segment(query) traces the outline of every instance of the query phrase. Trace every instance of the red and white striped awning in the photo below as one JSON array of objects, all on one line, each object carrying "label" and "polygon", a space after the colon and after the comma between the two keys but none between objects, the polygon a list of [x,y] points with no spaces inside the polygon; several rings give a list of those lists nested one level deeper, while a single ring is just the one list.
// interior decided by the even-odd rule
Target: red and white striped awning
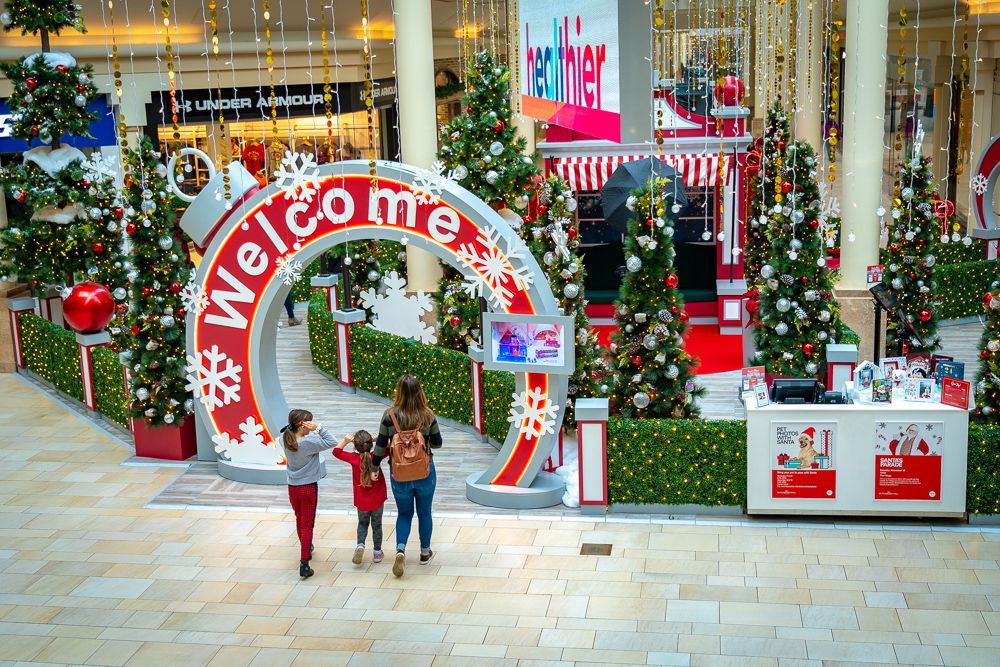
[{"label": "red and white striped awning", "polygon": [[[551,170],[567,181],[571,189],[575,191],[599,190],[611,176],[617,167],[626,162],[642,159],[649,159],[650,155],[613,155],[609,156],[561,157],[550,158]],[[719,154],[665,154],[659,157],[677,170],[683,177],[685,187],[696,187],[715,186],[719,180]]]}]

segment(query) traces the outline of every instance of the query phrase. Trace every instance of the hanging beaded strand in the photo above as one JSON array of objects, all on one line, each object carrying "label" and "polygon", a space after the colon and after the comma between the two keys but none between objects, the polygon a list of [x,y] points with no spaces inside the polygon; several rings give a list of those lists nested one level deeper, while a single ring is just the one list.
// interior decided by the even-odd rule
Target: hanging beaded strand
[{"label": "hanging beaded strand", "polygon": [[833,0],[833,4],[831,20],[831,32],[830,63],[831,67],[830,82],[830,120],[828,132],[829,151],[828,180],[831,184],[836,181],[836,152],[838,141],[839,130],[835,120],[838,116],[840,85],[840,29],[843,24],[839,16],[840,10],[840,0]]},{"label": "hanging beaded strand", "polygon": [[332,90],[330,76],[330,67],[326,20],[327,10],[332,11],[332,7],[324,5],[321,15],[321,34],[323,94],[324,112],[326,123],[326,132],[325,145],[330,161],[333,161],[332,137],[333,131]]},{"label": "hanging beaded strand", "polygon": [[[905,8],[901,8],[898,13],[898,25],[900,44],[897,56],[897,90],[901,90],[905,84],[906,66],[906,52],[905,43],[907,31],[907,13]],[[897,128],[894,143],[894,163],[902,159],[905,133],[906,119],[904,114],[903,122]]]},{"label": "hanging beaded strand", "polygon": [[107,4],[108,10],[109,31],[111,40],[111,54],[113,82],[117,109],[117,126],[118,144],[123,175],[127,178],[131,170],[127,159],[128,147],[127,127],[121,104],[123,99],[123,88],[121,68],[114,16],[114,0],[108,0]]},{"label": "hanging beaded strand", "polygon": [[[272,147],[278,145],[280,141],[277,120],[277,101],[275,89],[274,70],[274,57],[271,40],[271,23],[270,0],[263,0],[262,8],[265,25],[265,55],[269,79],[269,97],[272,143]],[[271,165],[273,169],[277,165]],[[269,156],[272,151],[268,151]]]},{"label": "hanging beaded strand", "polygon": [[208,6],[209,10],[209,21],[211,33],[211,44],[213,65],[215,70],[218,105],[218,124],[219,128],[218,143],[218,154],[217,165],[223,172],[223,196],[226,210],[230,209],[232,205],[231,178],[226,168],[231,157],[231,149],[226,134],[225,116],[223,112],[220,69],[218,63],[219,49],[218,26],[217,4],[216,0],[209,0]]},{"label": "hanging beaded strand", "polygon": [[368,5],[368,0],[360,0],[362,19],[363,52],[364,72],[364,100],[367,116],[367,120],[370,185],[373,190],[377,189],[378,181],[376,171],[373,87],[372,59]]},{"label": "hanging beaded strand", "polygon": [[171,114],[173,147],[169,151],[174,156],[178,155],[178,146],[180,142],[180,133],[176,84],[175,61],[172,43],[170,37],[170,18],[171,12],[169,0],[161,0],[160,5],[165,44],[165,50],[167,62],[167,71]]},{"label": "hanging beaded strand", "polygon": [[[654,68],[658,80],[653,82],[654,89],[661,88],[659,79],[664,78],[665,50],[664,30],[665,24],[664,0],[655,0],[653,24],[653,40]],[[664,136],[663,129],[663,104],[654,105],[655,113],[654,130],[658,156],[662,156]]]},{"label": "hanging beaded strand", "polygon": [[[960,61],[958,120],[958,132],[959,146],[969,146],[968,142],[963,141],[965,125],[965,118],[964,111],[966,95],[968,88],[969,56],[968,49],[969,42],[968,37],[968,30],[969,20],[968,5],[966,5],[963,21],[963,38],[962,55]],[[961,156],[961,152],[968,152],[968,149],[960,150],[960,155],[956,158],[953,173],[956,177],[961,175],[964,170],[964,160]]]}]

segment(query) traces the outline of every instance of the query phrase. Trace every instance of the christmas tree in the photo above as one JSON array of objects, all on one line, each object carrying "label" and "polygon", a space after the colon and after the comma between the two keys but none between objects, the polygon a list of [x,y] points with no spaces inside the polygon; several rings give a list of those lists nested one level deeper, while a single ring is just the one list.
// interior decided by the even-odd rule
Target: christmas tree
[{"label": "christmas tree", "polygon": [[192,411],[193,404],[185,387],[186,379],[184,308],[180,292],[193,273],[185,241],[176,223],[177,200],[168,193],[165,168],[148,137],[142,136],[136,150],[128,152],[124,191],[133,216],[127,217],[125,229],[132,247],[132,263],[129,269],[131,305],[128,315],[131,336],[128,350],[122,354],[130,372],[131,416],[145,419],[150,425],[175,424]]},{"label": "christmas tree", "polygon": [[774,201],[773,208],[763,211],[767,218],[766,231],[769,251],[759,271],[759,325],[754,332],[757,353],[755,363],[764,365],[772,376],[816,377],[825,357],[826,345],[835,341],[839,327],[839,310],[833,299],[831,274],[826,265],[824,240],[819,232],[820,196],[816,178],[817,159],[808,143],[796,141],[774,159],[779,168],[767,184],[768,202]]},{"label": "christmas tree", "polygon": [[972,417],[979,421],[995,424],[1000,423],[1000,353],[1000,301],[1000,281],[993,281],[991,288],[984,296],[984,303],[987,313],[986,322],[980,343],[981,364],[975,380],[976,404]]},{"label": "christmas tree", "polygon": [[363,291],[370,289],[378,290],[384,276],[388,273],[394,271],[402,277],[406,277],[405,247],[398,242],[385,240],[366,240],[350,242],[333,248],[329,254],[331,258],[340,258],[343,263],[342,271],[350,271],[352,299],[355,304],[359,294]]},{"label": "christmas tree", "polygon": [[107,225],[102,196],[84,162],[84,153],[73,147],[60,145],[63,134],[87,136],[96,114],[87,107],[97,96],[90,65],[78,66],[71,54],[49,51],[49,36],[67,28],[84,32],[78,5],[66,2],[16,0],[9,2],[0,17],[4,30],[39,36],[43,51],[0,65],[0,70],[13,84],[9,100],[11,135],[30,143],[42,143],[24,152],[22,162],[10,165],[0,172],[0,184],[19,205],[10,211],[10,226],[0,234],[0,263],[7,278],[28,282],[39,295],[48,287],[66,286],[88,275],[93,279],[95,268],[105,259],[120,263],[117,255],[119,228]]},{"label": "christmas tree", "polygon": [[566,182],[557,176],[551,176],[540,186],[536,210],[538,217],[523,226],[523,235],[533,255],[541,258],[540,263],[546,273],[563,314],[573,316],[576,333],[576,370],[569,380],[568,391],[569,399],[564,419],[564,426],[571,427],[575,424],[573,405],[576,396],[589,397],[601,395],[603,361],[598,355],[599,344],[586,314],[583,284],[586,274],[582,259],[579,254],[579,230],[572,216],[576,208],[576,202]]},{"label": "christmas tree", "polygon": [[[526,140],[518,135],[511,121],[511,110],[509,102],[509,69],[496,61],[487,50],[476,55],[468,69],[467,80],[467,94],[463,100],[466,112],[455,117],[442,130],[438,158],[463,186],[499,211],[515,206],[522,210],[526,208],[529,200],[527,192],[532,191],[532,179],[538,175],[533,159],[524,155]],[[462,289],[463,278],[460,272],[445,265],[439,285],[440,296],[439,313],[439,345],[464,351],[473,340],[472,330],[479,323],[479,303]],[[511,211],[503,215],[517,227],[519,216]]]},{"label": "christmas tree", "polygon": [[628,205],[635,214],[629,224],[624,243],[627,270],[616,309],[616,321],[619,328],[613,338],[615,373],[613,407],[626,417],[647,418],[685,418],[697,416],[698,408],[693,400],[705,391],[694,383],[692,372],[697,360],[685,352],[683,337],[689,319],[678,286],[679,279],[674,271],[673,220],[665,214],[669,209],[664,198],[669,191],[669,179],[660,178],[633,192]]},{"label": "christmas tree", "polygon": [[890,317],[887,328],[887,350],[895,350],[901,346],[904,352],[934,352],[938,347],[937,322],[934,317],[934,285],[933,275],[936,258],[932,251],[940,234],[940,220],[936,217],[933,175],[927,158],[920,156],[908,160],[898,168],[888,226],[889,235],[883,281],[891,287],[907,320],[917,335],[917,339],[904,331],[901,323]]},{"label": "christmas tree", "polygon": [[780,189],[780,176],[787,142],[790,136],[787,116],[781,106],[774,104],[768,112],[765,133],[756,140],[747,157],[747,172],[751,176],[748,186],[748,217],[744,253],[745,274],[749,285],[754,286],[759,282],[761,266],[766,262],[770,249],[770,242],[767,236],[768,216],[781,201],[783,194]]}]

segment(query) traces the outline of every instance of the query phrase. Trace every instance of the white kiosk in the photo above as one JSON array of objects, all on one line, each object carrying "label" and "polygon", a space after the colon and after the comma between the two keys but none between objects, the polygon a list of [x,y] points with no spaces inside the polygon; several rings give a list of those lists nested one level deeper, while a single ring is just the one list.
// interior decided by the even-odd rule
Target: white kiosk
[{"label": "white kiosk", "polygon": [[966,509],[968,410],[935,403],[897,402],[871,405],[858,403],[834,405],[798,404],[770,404],[757,408],[752,398],[747,401],[748,454],[747,459],[747,514],[878,515],[936,517],[963,517]]}]

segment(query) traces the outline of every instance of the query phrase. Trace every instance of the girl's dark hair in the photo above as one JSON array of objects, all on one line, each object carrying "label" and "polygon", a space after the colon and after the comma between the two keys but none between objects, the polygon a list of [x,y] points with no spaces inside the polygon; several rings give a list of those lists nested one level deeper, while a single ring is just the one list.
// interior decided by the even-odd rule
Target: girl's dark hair
[{"label": "girl's dark hair", "polygon": [[414,375],[405,374],[399,377],[396,387],[394,401],[395,414],[402,430],[418,430],[428,427],[434,419],[434,414],[428,407],[426,397],[419,381]]},{"label": "girl's dark hair", "polygon": [[373,439],[371,434],[364,430],[359,430],[353,436],[353,443],[355,450],[360,455],[360,484],[365,487],[370,487],[375,477],[376,473],[372,460]]},{"label": "girl's dark hair", "polygon": [[298,439],[297,434],[302,430],[301,426],[303,422],[311,421],[313,417],[312,413],[306,410],[298,409],[293,409],[289,411],[288,420],[288,424],[281,429],[283,446],[288,450],[293,451],[298,451]]}]

